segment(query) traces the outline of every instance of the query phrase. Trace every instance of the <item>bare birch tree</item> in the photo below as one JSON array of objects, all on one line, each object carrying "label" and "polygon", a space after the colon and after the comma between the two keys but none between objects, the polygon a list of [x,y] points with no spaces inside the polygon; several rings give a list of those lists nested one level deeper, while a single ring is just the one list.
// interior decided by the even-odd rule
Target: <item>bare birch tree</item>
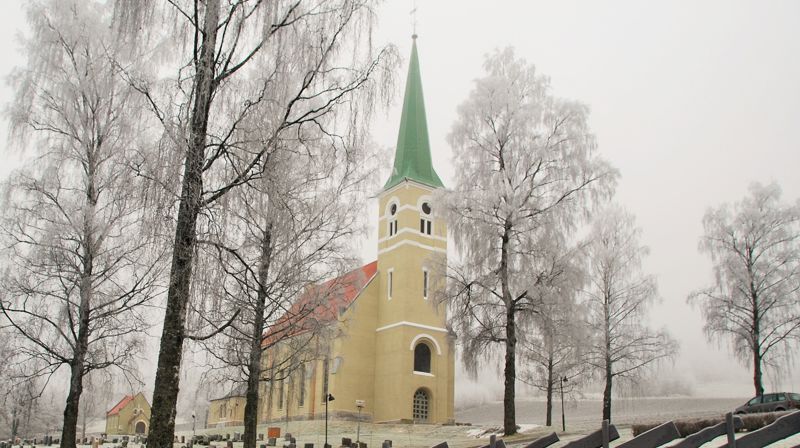
[{"label": "bare birch tree", "polygon": [[716,208],[709,208],[703,219],[704,234],[700,243],[700,250],[710,256],[713,264],[714,284],[709,288],[691,293],[688,301],[699,306],[705,320],[704,330],[708,338],[730,341],[735,357],[742,362],[752,366],[755,395],[762,395],[764,391],[762,374],[764,367],[778,368],[792,347],[800,338],[800,232],[800,204],[781,204],[781,190],[777,184],[764,185],[756,183],[750,186],[748,196],[733,205],[725,204]]},{"label": "bare birch tree", "polygon": [[143,130],[133,93],[119,77],[115,62],[124,59],[121,48],[109,38],[110,11],[102,3],[54,1],[31,4],[27,10],[33,35],[24,42],[28,59],[27,66],[15,72],[13,79],[17,96],[11,112],[12,127],[23,144],[32,139],[34,162],[14,173],[4,185],[3,214],[0,230],[6,267],[0,279],[0,310],[9,324],[27,342],[20,347],[22,360],[42,367],[33,374],[47,377],[63,366],[69,369],[69,383],[60,446],[74,448],[83,378],[92,371],[114,367],[131,376],[134,372],[134,357],[142,342],[141,332],[147,327],[140,310],[159,290],[156,282],[161,265],[149,239],[138,234],[143,213],[133,173],[125,157]]},{"label": "bare birch tree", "polygon": [[[363,142],[348,141],[354,137],[322,135],[309,129],[302,138],[285,141],[267,155],[267,171],[262,178],[238,189],[228,197],[229,217],[216,242],[201,241],[202,253],[210,266],[223,265],[210,280],[222,288],[215,301],[203,305],[197,316],[222,322],[235,312],[240,315],[220,337],[204,341],[205,346],[224,371],[232,372],[234,381],[247,383],[243,441],[245,448],[255,448],[258,422],[259,385],[265,382],[287,379],[301,366],[318,357],[314,345],[325,329],[321,320],[325,315],[329,300],[340,293],[341,285],[316,286],[324,280],[338,277],[351,263],[351,239],[360,229],[360,213],[354,213],[353,204],[362,202],[370,157],[363,151]],[[271,371],[265,371],[263,352],[272,351]]]},{"label": "bare birch tree", "polygon": [[484,65],[486,76],[478,80],[468,99],[458,109],[458,117],[448,138],[455,151],[456,185],[444,198],[447,218],[454,236],[460,261],[448,267],[448,297],[455,327],[463,344],[463,360],[469,371],[476,372],[479,358],[493,352],[489,347],[496,344],[504,349],[504,429],[507,436],[516,432],[515,408],[516,350],[518,338],[524,334],[518,327],[529,323],[538,306],[534,289],[542,286],[553,273],[547,259],[553,244],[564,240],[594,197],[609,193],[616,177],[615,171],[596,154],[596,142],[588,127],[586,106],[554,97],[550,92],[548,79],[536,73],[534,67],[515,57],[511,48],[488,55]]},{"label": "bare birch tree", "polygon": [[[266,168],[265,154],[285,130],[322,126],[320,119],[336,108],[347,107],[361,129],[371,109],[376,76],[394,64],[395,52],[387,49],[376,51],[368,45],[370,41],[372,0],[292,0],[269,2],[262,0],[209,0],[147,1],[116,0],[118,24],[125,38],[153,46],[155,55],[166,54],[156,75],[142,75],[131,69],[130,80],[148,100],[164,128],[164,160],[141,162],[155,170],[145,175],[164,185],[165,197],[160,204],[176,204],[163,209],[174,225],[170,281],[155,383],[149,444],[157,448],[172,448],[183,344],[186,337],[187,306],[192,288],[192,271],[198,240],[214,223],[209,209],[231,191],[260,177]],[[276,102],[280,119],[268,125],[273,134],[254,150],[250,142],[240,140],[242,127],[256,122],[250,118],[259,113],[261,104]],[[302,75],[290,80],[273,76],[289,69]]]},{"label": "bare birch tree", "polygon": [[[585,321],[585,311],[577,296],[583,286],[583,270],[573,259],[578,251],[569,251],[553,258],[555,276],[544,286],[535,290],[539,297],[539,307],[532,319],[531,334],[521,345],[522,350],[521,358],[524,363],[523,374],[526,383],[535,387],[546,394],[546,426],[552,426],[552,414],[554,393],[573,390],[587,372],[584,350],[589,334]],[[567,379],[565,387],[563,379]]]},{"label": "bare birch tree", "polygon": [[594,222],[586,245],[585,254],[588,265],[587,273],[589,284],[585,292],[589,323],[594,335],[593,342],[588,349],[587,358],[590,365],[599,373],[605,384],[603,396],[603,419],[611,420],[612,386],[616,379],[635,379],[660,360],[673,357],[677,351],[677,344],[664,330],[652,331],[645,324],[648,307],[658,299],[657,287],[655,277],[643,273],[641,267],[642,260],[650,251],[639,243],[641,231],[636,227],[633,215],[618,206],[609,206]]}]

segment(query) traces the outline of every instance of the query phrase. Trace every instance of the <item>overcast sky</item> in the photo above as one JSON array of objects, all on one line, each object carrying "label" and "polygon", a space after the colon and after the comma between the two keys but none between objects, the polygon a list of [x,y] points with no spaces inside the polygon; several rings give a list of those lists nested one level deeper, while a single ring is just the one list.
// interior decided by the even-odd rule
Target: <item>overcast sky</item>
[{"label": "overcast sky", "polygon": [[[689,292],[711,284],[711,262],[696,250],[706,207],[740,199],[751,182],[779,182],[788,201],[800,197],[800,119],[800,1],[681,1],[659,2],[625,1],[417,1],[418,46],[434,163],[445,183],[452,185],[451,149],[445,139],[456,116],[456,108],[472,90],[473,80],[483,75],[481,64],[486,52],[512,45],[518,54],[550,77],[556,95],[584,102],[591,108],[590,124],[598,139],[600,152],[622,172],[615,199],[635,214],[643,232],[643,242],[652,249],[644,268],[657,276],[663,302],[652,311],[652,324],[666,327],[681,342],[681,354],[674,368],[665,373],[696,383],[695,392],[700,395],[748,396],[753,391],[751,371],[732,361],[726,347],[705,341],[700,314],[685,303]],[[406,59],[410,53],[411,1],[391,1],[380,10],[379,40],[395,42]],[[378,144],[394,147],[399,120],[399,103],[375,129]],[[800,377],[767,380],[766,388],[800,390]],[[374,257],[374,248],[366,245],[367,257]]]},{"label": "overcast sky", "polygon": [[[664,326],[681,342],[681,356],[668,374],[696,383],[698,395],[748,396],[752,393],[751,371],[731,361],[726,347],[704,341],[700,313],[685,304],[688,293],[711,283],[710,261],[696,250],[706,207],[742,198],[750,182],[779,182],[785,199],[795,201],[800,195],[800,177],[793,173],[800,165],[800,10],[799,1],[685,1],[653,2],[631,1],[417,1],[418,44],[433,157],[436,168],[446,184],[452,185],[451,149],[445,140],[459,105],[468,96],[474,79],[482,76],[481,64],[486,53],[509,45],[550,78],[555,95],[587,103],[591,109],[590,123],[598,139],[600,152],[622,172],[615,199],[635,214],[643,231],[643,241],[652,250],[644,268],[657,276],[663,301],[651,314],[653,325]],[[410,53],[412,0],[390,0],[378,10],[377,42],[395,42],[406,61]],[[12,35],[24,22],[18,3],[6,0],[0,22],[0,71],[4,76],[12,66],[22,62]],[[381,146],[394,148],[399,120],[401,84],[395,106],[379,119],[374,126],[374,138]],[[800,390],[800,378],[768,379],[767,388]],[[14,149],[4,152],[0,175],[4,178]],[[364,244],[365,262],[375,258],[375,243]],[[0,104],[6,105],[11,93],[4,83],[0,91]],[[400,77],[404,81],[407,67],[404,63]],[[6,126],[3,120],[0,137],[5,137]]]}]

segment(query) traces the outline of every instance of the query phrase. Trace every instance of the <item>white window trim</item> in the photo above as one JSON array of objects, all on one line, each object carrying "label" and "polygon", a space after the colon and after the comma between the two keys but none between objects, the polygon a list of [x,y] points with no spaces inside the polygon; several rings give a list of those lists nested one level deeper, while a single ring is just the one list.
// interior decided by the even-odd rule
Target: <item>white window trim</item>
[{"label": "white window trim", "polygon": [[431,377],[435,377],[435,375],[431,373],[425,372],[424,372],[416,371],[416,370],[412,372],[414,373],[412,374],[417,375]]},{"label": "white window trim", "polygon": [[423,244],[412,240],[402,240],[397,243],[385,248],[378,251],[378,255],[389,252],[405,245],[409,245],[417,247],[435,252],[441,253],[446,255],[447,253],[446,249]]},{"label": "white window trim", "polygon": [[424,329],[432,331],[436,331],[446,333],[449,331],[445,328],[437,327],[426,325],[405,321],[401,321],[395,323],[384,326],[376,329],[376,332],[381,332],[393,328],[401,326],[407,326]]},{"label": "white window trim", "polygon": [[437,355],[441,355],[441,349],[438,343],[434,337],[428,334],[422,333],[416,336],[411,342],[410,347],[410,351],[414,351],[418,341],[422,339],[427,339],[433,344],[436,349]]}]

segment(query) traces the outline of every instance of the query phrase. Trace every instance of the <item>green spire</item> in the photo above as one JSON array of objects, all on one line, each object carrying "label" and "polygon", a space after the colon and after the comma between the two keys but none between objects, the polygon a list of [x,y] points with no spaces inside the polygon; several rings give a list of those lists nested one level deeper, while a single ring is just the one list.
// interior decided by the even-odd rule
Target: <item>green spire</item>
[{"label": "green spire", "polygon": [[405,179],[410,179],[434,187],[444,187],[432,165],[430,148],[419,63],[416,44],[416,35],[414,35],[402,113],[395,155],[394,166],[390,177],[383,189],[388,189],[398,184]]}]

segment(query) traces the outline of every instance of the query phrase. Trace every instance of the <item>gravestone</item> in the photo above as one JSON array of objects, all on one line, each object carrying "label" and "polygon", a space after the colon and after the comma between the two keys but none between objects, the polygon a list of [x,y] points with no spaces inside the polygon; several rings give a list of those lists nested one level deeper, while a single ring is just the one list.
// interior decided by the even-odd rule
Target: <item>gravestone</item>
[{"label": "gravestone", "polygon": [[276,446],[276,438],[272,437],[269,437],[267,442],[267,446],[272,446],[272,447]]}]

